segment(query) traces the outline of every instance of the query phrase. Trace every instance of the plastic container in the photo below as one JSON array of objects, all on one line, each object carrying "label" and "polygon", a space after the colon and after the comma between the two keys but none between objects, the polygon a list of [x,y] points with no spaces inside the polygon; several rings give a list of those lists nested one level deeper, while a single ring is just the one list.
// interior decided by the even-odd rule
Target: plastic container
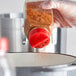
[{"label": "plastic container", "polygon": [[25,29],[25,33],[29,41],[29,42],[33,48],[42,48],[46,46],[50,43],[50,37],[52,28],[53,18],[53,14],[52,9],[45,9],[42,7],[45,2],[45,0],[31,0],[33,1],[29,0],[25,0],[25,14],[24,12],[25,16],[25,25],[24,23]]}]

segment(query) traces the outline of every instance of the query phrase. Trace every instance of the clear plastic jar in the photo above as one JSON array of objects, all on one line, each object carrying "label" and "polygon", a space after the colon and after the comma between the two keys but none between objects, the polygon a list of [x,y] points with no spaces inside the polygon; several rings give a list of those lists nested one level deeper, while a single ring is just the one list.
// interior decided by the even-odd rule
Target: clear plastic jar
[{"label": "clear plastic jar", "polygon": [[29,41],[29,42],[33,48],[42,48],[49,44],[50,42],[51,29],[53,21],[53,14],[52,9],[47,9],[43,8],[43,6],[46,1],[44,0],[25,0],[25,14],[24,12],[25,16],[25,25],[23,26],[25,26],[24,30],[25,28],[25,33]]}]

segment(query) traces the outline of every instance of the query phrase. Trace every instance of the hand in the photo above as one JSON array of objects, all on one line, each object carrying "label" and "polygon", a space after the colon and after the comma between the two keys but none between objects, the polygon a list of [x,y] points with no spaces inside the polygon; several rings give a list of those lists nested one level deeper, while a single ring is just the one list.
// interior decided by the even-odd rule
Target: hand
[{"label": "hand", "polygon": [[74,27],[75,26],[76,28],[76,2],[74,1],[75,2],[69,1],[58,1],[54,0],[56,1],[52,0],[54,1],[48,0],[43,3],[42,4],[42,8],[47,9],[52,9],[53,11],[54,18],[54,22],[53,27]]}]

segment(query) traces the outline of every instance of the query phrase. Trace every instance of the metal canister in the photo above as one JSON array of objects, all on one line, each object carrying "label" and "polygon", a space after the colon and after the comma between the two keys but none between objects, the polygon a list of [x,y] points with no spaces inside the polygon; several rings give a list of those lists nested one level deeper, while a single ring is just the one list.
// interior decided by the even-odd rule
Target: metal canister
[{"label": "metal canister", "polygon": [[[23,30],[24,22],[23,13],[17,13],[19,14],[14,13],[10,13],[8,14],[0,14],[0,33],[1,37],[7,37],[9,41],[9,52],[22,52],[23,50],[22,46],[23,47],[22,43],[23,45],[23,38],[24,40],[23,34]],[[25,35],[24,34],[24,36],[25,36]]]}]

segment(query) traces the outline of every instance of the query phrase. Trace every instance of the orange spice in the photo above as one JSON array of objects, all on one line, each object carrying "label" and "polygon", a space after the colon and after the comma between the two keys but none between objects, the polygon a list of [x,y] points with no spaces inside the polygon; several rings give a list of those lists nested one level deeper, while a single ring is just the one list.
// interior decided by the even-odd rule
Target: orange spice
[{"label": "orange spice", "polygon": [[36,9],[28,8],[27,11],[27,19],[29,22],[31,24],[36,26],[39,25],[41,26],[50,25],[52,24],[52,15],[45,12],[34,10]]}]

